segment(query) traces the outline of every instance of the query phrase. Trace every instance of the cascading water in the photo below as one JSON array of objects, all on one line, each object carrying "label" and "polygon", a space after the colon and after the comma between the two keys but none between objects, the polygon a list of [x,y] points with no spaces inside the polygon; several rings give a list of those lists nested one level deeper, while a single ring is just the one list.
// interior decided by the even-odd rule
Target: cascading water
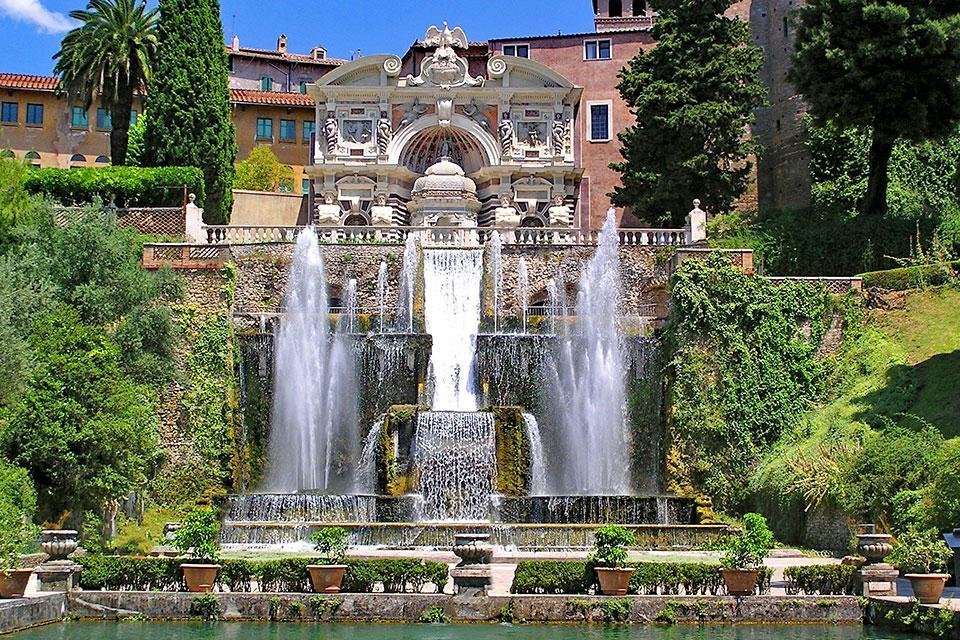
[{"label": "cascading water", "polygon": [[481,521],[489,517],[490,496],[493,492],[496,475],[494,416],[487,412],[423,412],[418,414],[414,450],[415,461],[419,472],[419,490],[422,497],[419,521]]},{"label": "cascading water", "polygon": [[386,329],[385,319],[386,317],[386,302],[388,291],[388,266],[386,262],[382,261],[379,268],[377,282],[377,293],[379,316],[379,324],[378,329],[380,333],[384,333]]},{"label": "cascading water", "polygon": [[517,291],[518,305],[521,311],[522,327],[522,333],[527,333],[527,319],[529,303],[529,279],[526,259],[521,257],[519,262],[518,271],[518,284]]},{"label": "cascading water", "polygon": [[316,234],[309,229],[299,236],[293,258],[285,303],[286,314],[275,341],[275,385],[270,446],[270,462],[266,485],[269,491],[280,493],[308,490],[341,491],[352,486],[352,460],[356,460],[357,386],[352,351],[345,337],[331,335],[328,313],[327,283]]},{"label": "cascading water", "polygon": [[[619,271],[618,240],[615,219],[611,214],[604,225],[597,250],[582,272],[576,307],[576,326],[572,332],[564,332],[554,352],[548,387],[551,391],[552,411],[560,452],[564,461],[563,473],[556,474],[552,489],[559,493],[575,495],[623,495],[631,492],[630,443],[625,412],[625,372],[621,340],[617,325],[617,307],[621,292]],[[551,293],[560,303],[562,286],[556,283]]]},{"label": "cascading water", "polygon": [[488,243],[489,257],[489,270],[491,277],[493,307],[494,329],[494,333],[499,332],[499,323],[501,307],[501,296],[503,276],[502,273],[502,238],[499,232],[495,231],[492,234]]},{"label": "cascading water", "polygon": [[419,271],[419,260],[418,243],[416,234],[411,233],[407,235],[405,243],[397,307],[396,328],[398,332],[411,334],[414,332],[414,301]]},{"label": "cascading water", "polygon": [[358,304],[357,285],[356,279],[349,279],[347,287],[344,296],[342,314],[339,321],[338,328],[341,333],[354,334],[357,329]]},{"label": "cascading water", "polygon": [[355,491],[362,493],[368,492],[372,493],[376,491],[376,449],[380,433],[384,425],[385,418],[382,415],[374,424],[368,433],[364,441],[357,473]]},{"label": "cascading water", "polygon": [[479,331],[481,312],[481,288],[483,273],[482,250],[431,249],[424,251],[425,324],[433,342],[430,363],[430,380],[433,391],[432,410],[437,411],[476,411],[478,407],[474,379],[476,337]]},{"label": "cascading water", "polygon": [[530,449],[530,470],[531,478],[529,495],[536,496],[545,494],[547,487],[547,471],[542,440],[537,420],[532,414],[524,413],[522,416]]}]

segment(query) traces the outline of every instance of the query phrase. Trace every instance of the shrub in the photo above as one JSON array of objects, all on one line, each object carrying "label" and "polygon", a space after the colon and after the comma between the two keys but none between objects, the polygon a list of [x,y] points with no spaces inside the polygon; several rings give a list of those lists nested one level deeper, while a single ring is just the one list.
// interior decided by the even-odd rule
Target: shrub
[{"label": "shrub", "polygon": [[93,591],[99,590],[118,591],[182,591],[184,586],[180,568],[181,561],[167,558],[140,558],[116,556],[90,555],[75,559],[82,567],[79,584],[82,589]]},{"label": "shrub", "polygon": [[569,561],[553,561],[533,560],[520,562],[517,567],[511,589],[511,593],[520,594],[571,594],[586,593],[594,582],[594,577],[587,564],[583,562]]},{"label": "shrub", "polygon": [[310,540],[314,543],[316,552],[324,554],[328,564],[337,564],[341,562],[345,556],[348,547],[349,537],[349,532],[345,529],[341,527],[325,527],[312,534]]},{"label": "shrub", "polygon": [[636,544],[635,536],[631,531],[619,525],[608,524],[598,529],[595,534],[595,552],[590,556],[596,566],[616,568],[625,566],[627,561],[627,547]]},{"label": "shrub", "polygon": [[191,602],[190,615],[194,617],[198,617],[205,621],[214,621],[218,619],[222,611],[219,601],[213,593],[201,594],[203,595],[194,596]]},{"label": "shrub", "polygon": [[423,611],[419,618],[419,623],[430,624],[444,624],[449,622],[448,616],[444,613],[443,609],[437,606],[433,606]]},{"label": "shrub", "polygon": [[742,569],[758,567],[762,566],[764,558],[772,547],[774,542],[773,534],[767,525],[766,519],[759,514],[753,513],[744,514],[742,532],[729,538],[721,561],[724,567],[731,569]]},{"label": "shrub", "polygon": [[209,508],[197,508],[187,514],[180,529],[175,532],[174,545],[181,553],[190,554],[198,560],[216,563],[220,557],[218,538],[219,534],[219,520],[215,512]]},{"label": "shrub", "polygon": [[932,286],[938,286],[946,284],[956,277],[960,267],[960,262],[945,262],[936,264],[922,265],[879,271],[866,272],[860,275],[865,289],[877,288],[892,291],[902,291]]},{"label": "shrub", "polygon": [[204,197],[203,174],[197,169],[190,167],[174,167],[144,168],[124,166],[112,166],[99,168],[69,169],[46,168],[28,172],[24,178],[23,187],[31,194],[47,196],[67,206],[87,204],[99,199],[106,203],[112,201],[119,207],[136,207],[181,206],[183,202],[183,187],[197,196],[198,205],[202,204]]},{"label": "shrub", "polygon": [[939,536],[936,529],[928,532],[910,532],[903,535],[899,540],[899,544],[885,560],[905,573],[914,573],[925,574],[942,572],[946,570],[948,561],[953,558],[953,552]]},{"label": "shrub", "polygon": [[801,594],[808,595],[854,595],[856,590],[856,575],[857,567],[852,565],[821,565],[817,566],[802,566],[788,567],[784,573],[787,584],[787,593],[791,595]]}]

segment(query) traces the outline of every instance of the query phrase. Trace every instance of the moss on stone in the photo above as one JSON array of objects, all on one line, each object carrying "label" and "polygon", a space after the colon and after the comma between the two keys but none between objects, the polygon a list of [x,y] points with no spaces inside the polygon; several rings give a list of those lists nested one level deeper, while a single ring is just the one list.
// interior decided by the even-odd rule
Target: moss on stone
[{"label": "moss on stone", "polygon": [[417,483],[415,471],[398,456],[400,432],[402,428],[411,429],[411,423],[421,408],[416,405],[396,405],[391,407],[385,416],[381,428],[376,449],[377,492],[389,496],[402,496],[414,491]]},{"label": "moss on stone", "polygon": [[496,491],[503,495],[517,497],[528,495],[530,486],[530,447],[523,421],[523,409],[519,407],[495,407],[490,409],[494,416],[496,460]]}]

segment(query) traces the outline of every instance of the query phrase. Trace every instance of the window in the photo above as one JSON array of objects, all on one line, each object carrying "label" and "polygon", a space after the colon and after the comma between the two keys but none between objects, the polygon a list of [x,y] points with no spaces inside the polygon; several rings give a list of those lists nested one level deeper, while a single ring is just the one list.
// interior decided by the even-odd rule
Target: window
[{"label": "window", "polygon": [[82,163],[86,162],[86,157],[81,154],[74,154],[71,158],[70,162],[73,163]]},{"label": "window", "polygon": [[27,103],[26,122],[29,125],[43,125],[44,105],[40,104],[31,104]]},{"label": "window", "polygon": [[7,124],[16,124],[18,121],[18,103],[12,102],[3,102],[0,106],[0,122]]},{"label": "window", "polygon": [[610,0],[609,5],[609,16],[614,17],[621,17],[623,13],[622,4],[622,0]]},{"label": "window", "polygon": [[35,151],[29,151],[24,156],[25,160],[29,163],[31,167],[36,168],[41,168],[40,159],[40,155]]},{"label": "window", "polygon": [[300,92],[301,94],[305,94],[307,93],[307,89],[308,81],[305,80],[301,80],[299,84]]},{"label": "window", "polygon": [[505,44],[503,47],[503,55],[508,56],[512,56],[524,58],[529,58],[529,44]]},{"label": "window", "polygon": [[296,137],[296,120],[290,120],[280,119],[280,140],[284,142],[294,142]]},{"label": "window", "polygon": [[589,140],[597,142],[608,141],[611,139],[611,102],[605,102],[603,103],[589,103],[590,121]]},{"label": "window", "polygon": [[632,12],[633,16],[647,16],[647,2],[644,0],[633,0],[632,5]]},{"label": "window", "polygon": [[109,164],[110,162],[110,158],[106,156],[102,155],[96,158],[95,162],[99,164]]},{"label": "window", "polygon": [[584,60],[606,60],[611,59],[611,41],[607,39],[605,40],[587,40],[584,44]]},{"label": "window", "polygon": [[16,157],[13,151],[9,149],[2,149],[0,152],[0,159],[12,159]]},{"label": "window", "polygon": [[316,123],[313,121],[303,121],[303,136],[302,138],[303,142],[309,143],[312,135],[315,131]]},{"label": "window", "polygon": [[262,91],[273,91],[273,81],[272,77],[266,76],[262,76],[260,83]]},{"label": "window", "polygon": [[270,118],[257,118],[256,137],[260,140],[268,140],[272,141],[273,137],[273,120]]},{"label": "window", "polygon": [[310,179],[303,177],[301,185],[301,191],[302,195],[309,195],[310,191]]},{"label": "window", "polygon": [[71,122],[71,126],[75,128],[85,128],[89,126],[88,119],[88,113],[83,107],[75,106],[72,109]]},{"label": "window", "polygon": [[112,118],[108,109],[98,107],[96,117],[96,128],[99,130],[107,130],[112,129]]},{"label": "window", "polygon": [[131,111],[130,119],[130,123],[129,123],[131,127],[135,125],[137,121],[138,117],[138,113],[134,110]]}]

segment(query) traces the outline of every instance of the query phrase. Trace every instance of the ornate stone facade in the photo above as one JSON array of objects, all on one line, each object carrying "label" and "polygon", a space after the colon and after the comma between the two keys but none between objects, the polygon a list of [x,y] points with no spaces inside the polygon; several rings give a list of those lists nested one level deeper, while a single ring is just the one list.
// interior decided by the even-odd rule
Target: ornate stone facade
[{"label": "ornate stone facade", "polygon": [[395,225],[510,226],[569,226],[573,220],[569,213],[578,201],[583,170],[575,165],[571,125],[582,91],[552,69],[528,59],[499,55],[488,58],[485,75],[477,74],[463,55],[470,45],[462,29],[445,25],[428,29],[422,43],[430,49],[414,73],[403,75],[401,58],[391,55],[365,56],[342,66],[308,88],[315,102],[318,135],[313,165],[307,169],[317,195],[314,222],[323,226],[381,224],[388,219]]}]

